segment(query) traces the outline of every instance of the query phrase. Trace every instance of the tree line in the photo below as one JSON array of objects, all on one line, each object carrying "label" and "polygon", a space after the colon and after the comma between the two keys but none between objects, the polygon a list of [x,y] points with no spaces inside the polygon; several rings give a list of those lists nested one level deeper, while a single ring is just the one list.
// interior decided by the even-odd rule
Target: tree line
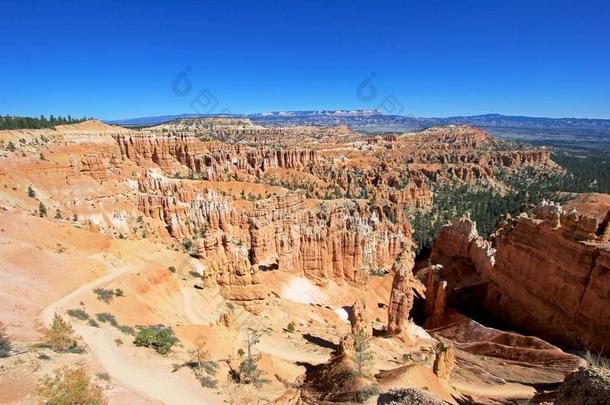
[{"label": "tree line", "polygon": [[589,151],[576,155],[566,151],[556,150],[551,158],[563,168],[564,172],[542,171],[533,167],[526,167],[516,172],[505,171],[498,173],[497,179],[507,186],[507,191],[500,192],[497,188],[487,184],[472,184],[457,182],[433,185],[434,203],[430,210],[408,211],[414,230],[413,238],[416,244],[416,253],[427,254],[442,225],[454,218],[469,212],[472,220],[476,221],[479,234],[487,237],[496,230],[498,223],[506,214],[517,215],[521,212],[528,212],[545,198],[563,203],[570,197],[564,193],[588,193],[593,192],[610,193],[610,151]]},{"label": "tree line", "polygon": [[74,118],[69,115],[67,117],[50,115],[48,118],[43,115],[37,118],[36,117],[20,116],[12,116],[8,115],[2,116],[0,114],[0,129],[4,130],[7,129],[33,129],[52,128],[59,125],[78,123],[92,118],[83,117],[81,118]]}]

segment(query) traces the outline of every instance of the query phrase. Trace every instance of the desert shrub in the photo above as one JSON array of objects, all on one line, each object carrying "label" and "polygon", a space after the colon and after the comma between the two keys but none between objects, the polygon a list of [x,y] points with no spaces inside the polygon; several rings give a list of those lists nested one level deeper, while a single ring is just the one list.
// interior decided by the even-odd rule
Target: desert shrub
[{"label": "desert shrub", "polygon": [[1,321],[0,323],[0,358],[9,356],[12,349],[11,343],[6,332],[6,327]]},{"label": "desert shrub", "polygon": [[61,211],[58,209],[56,209],[55,218],[56,219],[61,219],[62,217]]},{"label": "desert shrub", "polygon": [[241,357],[245,354],[245,351],[243,349],[239,348],[237,352],[238,356]]},{"label": "desert shrub", "polygon": [[379,391],[377,387],[373,386],[361,391],[355,393],[355,401],[360,403],[365,402],[371,397],[379,394]]},{"label": "desert shrub", "polygon": [[110,381],[110,375],[106,372],[100,372],[102,373],[97,373],[96,376],[99,379],[105,381]]},{"label": "desert shrub", "polygon": [[369,274],[370,276],[383,277],[387,274],[386,273],[382,268],[375,267],[373,267],[369,269]]},{"label": "desert shrub", "polygon": [[97,315],[96,313],[96,318],[99,322],[108,323],[115,327],[119,326],[114,315],[109,313],[98,313]]},{"label": "desert shrub", "polygon": [[286,330],[287,332],[292,333],[296,330],[296,328],[294,322],[291,322],[287,325]]},{"label": "desert shrub", "polygon": [[602,355],[601,352],[596,354],[591,352],[592,351],[587,350],[583,356],[585,360],[591,364],[591,366],[604,369],[610,371],[610,359]]},{"label": "desert shrub", "polygon": [[94,327],[99,327],[99,325],[97,321],[95,319],[91,318],[88,321],[88,325]]},{"label": "desert shrub", "polygon": [[200,380],[202,386],[206,388],[216,388],[217,386],[217,380],[214,379],[214,378],[207,376],[206,376],[201,379]]},{"label": "desert shrub", "polygon": [[183,240],[183,246],[186,252],[190,253],[192,251],[193,247],[193,242],[191,239],[187,238]]},{"label": "desert shrub", "polygon": [[43,353],[41,353],[38,355],[38,359],[40,360],[47,361],[51,359],[51,357]]},{"label": "desert shrub", "polygon": [[135,334],[135,330],[133,327],[126,325],[119,325],[121,326],[117,326],[117,329],[123,333],[127,335],[134,336]]},{"label": "desert shrub", "polygon": [[115,343],[117,346],[121,346],[124,342],[121,340],[123,339],[117,338],[113,341],[115,341]]},{"label": "desert shrub", "polygon": [[124,297],[124,293],[122,289],[118,288],[114,290],[114,295],[117,297]]},{"label": "desert shrub", "polygon": [[152,348],[161,354],[167,354],[178,341],[170,327],[169,329],[162,326],[151,326],[147,327],[141,327],[135,337],[134,342],[136,346]]},{"label": "desert shrub", "polygon": [[269,380],[262,378],[263,373],[258,367],[257,360],[253,357],[248,357],[240,363],[238,370],[230,370],[229,374],[231,379],[237,383],[242,384],[251,384],[257,387],[269,382]]},{"label": "desert shrub", "polygon": [[71,309],[67,311],[67,314],[72,317],[81,320],[85,320],[89,319],[89,315],[82,309],[78,308],[80,309]]},{"label": "desert shrub", "polygon": [[33,198],[37,197],[36,196],[36,193],[32,186],[30,185],[28,188],[27,193],[28,197]]},{"label": "desert shrub", "polygon": [[45,332],[45,336],[47,343],[51,349],[57,352],[66,352],[77,348],[76,340],[72,326],[56,313],[53,318],[51,328]]},{"label": "desert shrub", "polygon": [[212,377],[216,375],[218,366],[217,362],[210,360],[209,352],[200,345],[196,350],[190,352],[192,360],[188,364],[194,372],[196,377],[204,388],[216,388],[217,381]]},{"label": "desert shrub", "polygon": [[114,290],[110,289],[97,288],[92,291],[97,295],[97,299],[106,303],[110,303],[115,296]]},{"label": "desert shrub", "polygon": [[169,266],[168,269],[171,273],[176,273],[176,268],[173,266]]},{"label": "desert shrub", "polygon": [[46,207],[41,201],[39,204],[38,212],[40,217],[43,217],[47,215],[47,212]]},{"label": "desert shrub", "polygon": [[58,371],[53,378],[46,376],[40,380],[37,389],[38,395],[44,398],[45,403],[51,405],[75,405],[79,404],[94,405],[101,405],[109,403],[104,396],[100,387],[92,383],[90,377],[83,367],[75,369],[71,369],[65,368]]}]

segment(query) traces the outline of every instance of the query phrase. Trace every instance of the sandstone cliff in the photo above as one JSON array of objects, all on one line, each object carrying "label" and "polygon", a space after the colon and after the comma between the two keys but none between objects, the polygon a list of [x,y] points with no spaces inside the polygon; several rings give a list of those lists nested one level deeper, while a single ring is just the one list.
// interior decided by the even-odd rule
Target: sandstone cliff
[{"label": "sandstone cliff", "polygon": [[432,262],[454,262],[458,260],[471,265],[488,285],[484,299],[484,310],[496,319],[567,347],[575,347],[596,350],[607,350],[610,346],[610,311],[607,304],[610,299],[610,248],[608,244],[607,225],[596,218],[579,214],[574,209],[566,213],[558,204],[544,202],[537,210],[536,218],[521,216],[500,229],[497,250],[491,248],[490,243],[480,238],[476,232],[476,225],[467,218],[456,220],[442,229],[432,251]]}]

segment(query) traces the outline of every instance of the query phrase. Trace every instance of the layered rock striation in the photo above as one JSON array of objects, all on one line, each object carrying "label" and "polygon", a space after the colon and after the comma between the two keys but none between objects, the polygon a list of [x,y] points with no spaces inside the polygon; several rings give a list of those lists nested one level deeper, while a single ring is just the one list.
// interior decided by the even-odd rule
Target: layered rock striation
[{"label": "layered rock striation", "polygon": [[499,237],[496,250],[476,233],[476,225],[466,217],[442,228],[432,250],[432,260],[437,262],[461,260],[471,265],[483,279],[487,285],[483,303],[484,311],[500,321],[564,346],[607,351],[610,346],[610,311],[608,305],[610,301],[610,249],[607,229],[609,225],[593,217],[574,211],[566,212],[558,204],[543,202],[533,219],[523,215],[513,220],[498,231]]}]

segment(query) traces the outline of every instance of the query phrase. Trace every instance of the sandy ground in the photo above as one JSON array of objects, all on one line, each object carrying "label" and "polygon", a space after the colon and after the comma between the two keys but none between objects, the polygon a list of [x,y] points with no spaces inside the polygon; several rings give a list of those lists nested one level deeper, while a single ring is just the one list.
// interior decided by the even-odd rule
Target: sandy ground
[{"label": "sandy ground", "polygon": [[[108,328],[97,328],[76,324],[75,329],[76,333],[82,337],[93,356],[103,367],[110,376],[122,385],[142,394],[148,398],[161,401],[168,404],[214,404],[220,402],[220,398],[202,389],[191,374],[179,373],[171,373],[171,365],[164,360],[155,362],[152,358],[162,356],[150,356],[143,365],[141,361],[134,361],[134,356],[129,354],[130,344],[119,350],[115,342],[116,338],[124,337],[119,333]],[[80,287],[47,306],[41,313],[42,322],[47,325],[51,323],[53,314],[62,312],[70,306],[75,306],[85,295],[90,295],[92,290],[99,287],[104,287],[113,281],[127,274],[145,270],[146,262],[138,264],[134,263],[119,267],[100,277]]]}]

